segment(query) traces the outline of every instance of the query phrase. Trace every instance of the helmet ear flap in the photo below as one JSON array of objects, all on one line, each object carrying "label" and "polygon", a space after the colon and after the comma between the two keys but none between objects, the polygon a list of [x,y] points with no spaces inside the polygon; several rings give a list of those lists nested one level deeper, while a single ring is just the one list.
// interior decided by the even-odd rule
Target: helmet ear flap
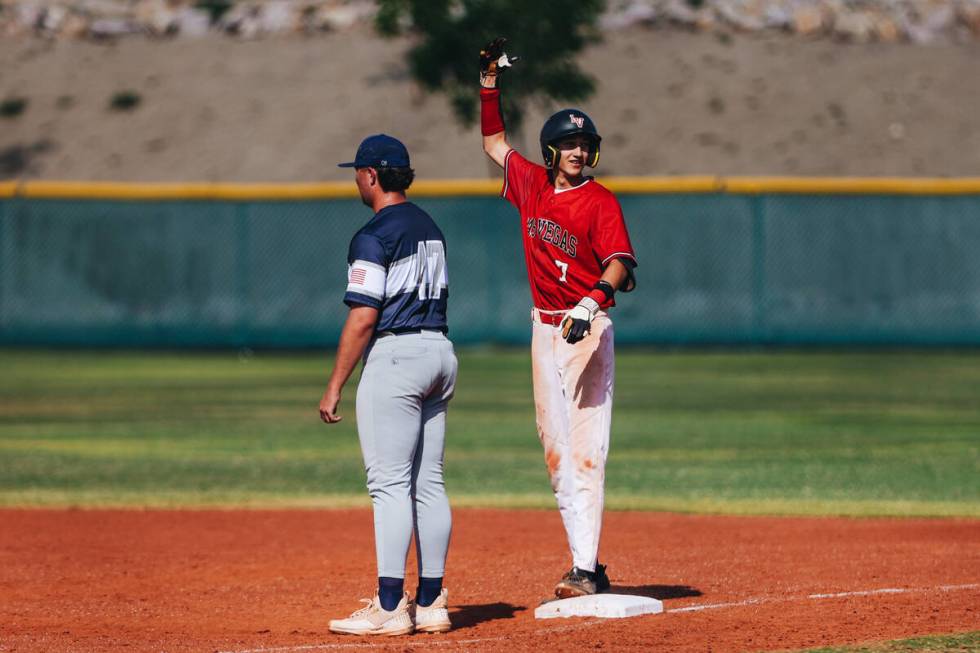
[{"label": "helmet ear flap", "polygon": [[594,141],[587,165],[593,168],[597,167],[599,161],[600,155],[600,144],[598,141]]},{"label": "helmet ear flap", "polygon": [[554,146],[548,143],[547,148],[547,153],[545,159],[545,163],[548,168],[553,168],[557,163],[560,159],[559,150]]}]

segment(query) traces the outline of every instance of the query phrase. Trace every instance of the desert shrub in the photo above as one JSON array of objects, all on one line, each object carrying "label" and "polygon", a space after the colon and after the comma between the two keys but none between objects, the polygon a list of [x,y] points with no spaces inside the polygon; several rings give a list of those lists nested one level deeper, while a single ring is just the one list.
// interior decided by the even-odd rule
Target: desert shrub
[{"label": "desert shrub", "polygon": [[114,93],[111,98],[109,104],[110,109],[114,111],[133,111],[142,101],[141,95],[137,92],[132,90],[125,90]]},{"label": "desert shrub", "polygon": [[11,118],[19,116],[25,111],[29,101],[25,98],[19,97],[9,97],[0,102],[0,117],[7,118]]}]

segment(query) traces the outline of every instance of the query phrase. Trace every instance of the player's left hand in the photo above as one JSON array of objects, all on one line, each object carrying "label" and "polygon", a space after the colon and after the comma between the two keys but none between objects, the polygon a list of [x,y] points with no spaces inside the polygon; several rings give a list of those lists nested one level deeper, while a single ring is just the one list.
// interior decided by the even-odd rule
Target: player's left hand
[{"label": "player's left hand", "polygon": [[497,77],[505,68],[509,67],[520,58],[516,56],[508,56],[503,49],[507,39],[503,37],[497,37],[480,50],[480,77],[481,85],[486,88],[496,88]]},{"label": "player's left hand", "polygon": [[585,338],[590,332],[591,324],[600,308],[598,302],[587,296],[582,298],[578,304],[567,313],[562,323],[562,337],[570,344],[574,344]]},{"label": "player's left hand", "polygon": [[328,388],[321,399],[319,406],[319,410],[322,421],[329,424],[336,423],[343,419],[342,415],[337,414],[337,410],[342,394],[338,391],[334,391]]}]

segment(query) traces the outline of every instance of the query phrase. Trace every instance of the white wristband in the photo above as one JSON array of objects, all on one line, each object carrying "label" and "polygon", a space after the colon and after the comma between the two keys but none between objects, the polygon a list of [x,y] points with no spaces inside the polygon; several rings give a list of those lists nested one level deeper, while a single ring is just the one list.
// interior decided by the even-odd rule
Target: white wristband
[{"label": "white wristband", "polygon": [[594,319],[595,315],[600,311],[600,305],[594,299],[588,296],[584,296],[580,301],[578,305],[588,310],[590,314],[590,317]]}]

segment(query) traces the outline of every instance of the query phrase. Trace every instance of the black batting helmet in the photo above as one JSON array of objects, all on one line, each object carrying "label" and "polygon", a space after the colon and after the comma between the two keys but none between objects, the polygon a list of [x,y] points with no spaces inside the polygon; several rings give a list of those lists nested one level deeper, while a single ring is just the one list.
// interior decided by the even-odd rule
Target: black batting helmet
[{"label": "black batting helmet", "polygon": [[554,146],[557,142],[566,137],[581,134],[588,136],[592,142],[587,163],[591,167],[596,167],[598,163],[601,138],[592,120],[583,112],[577,109],[565,109],[554,114],[544,123],[540,135],[540,143],[545,165],[550,168],[554,167],[558,160],[558,149]]}]

